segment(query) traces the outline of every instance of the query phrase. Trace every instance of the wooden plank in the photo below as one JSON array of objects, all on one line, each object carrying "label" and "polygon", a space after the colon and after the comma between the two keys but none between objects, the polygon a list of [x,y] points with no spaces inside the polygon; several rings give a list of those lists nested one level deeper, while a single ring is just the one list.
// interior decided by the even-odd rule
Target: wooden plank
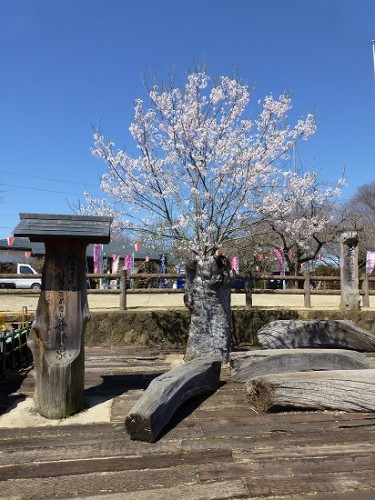
[{"label": "wooden plank", "polygon": [[[229,370],[223,369],[222,374],[224,385],[197,408],[188,402],[177,411],[170,424],[175,427],[155,443],[132,441],[124,429],[123,423],[112,423],[81,425],[53,425],[45,427],[13,428],[0,428],[0,473],[7,472],[9,479],[1,481],[3,498],[87,498],[171,500],[175,498],[261,498],[274,497],[299,500],[310,497],[323,500],[369,500],[375,497],[375,413],[325,411],[309,412],[256,413],[250,408],[244,386],[229,381]],[[112,416],[124,414],[129,402],[136,400],[152,378],[152,366],[159,367],[162,360],[148,357],[148,350],[140,351],[139,367],[128,349],[119,349],[118,354],[128,366],[125,374],[117,360],[116,349],[87,348],[85,358],[92,358],[86,371],[85,392],[104,398],[113,397]],[[23,388],[33,380],[30,374],[22,383],[6,388],[5,411],[9,411],[19,399],[23,399]],[[120,391],[122,383],[126,389]],[[144,364],[145,372],[140,371]]]},{"label": "wooden plank", "polygon": [[173,455],[168,454],[135,456],[120,456],[97,459],[71,460],[67,460],[56,462],[46,460],[43,462],[3,466],[0,469],[2,480],[24,479],[29,478],[73,475],[78,475],[86,473],[98,473],[129,470],[158,469],[162,469],[167,467],[181,465],[195,465],[207,462],[214,463],[225,461],[232,460],[231,450],[200,450],[196,451],[173,453]]},{"label": "wooden plank", "polygon": [[[196,466],[172,467],[166,469],[146,470],[132,470],[97,473],[89,472],[72,476],[54,476],[53,474],[49,477],[8,480],[1,483],[1,497],[8,499],[13,498],[22,499],[31,498],[38,499],[42,498],[49,499],[59,497],[67,499],[81,495],[87,498],[93,498],[93,494],[102,495],[106,493],[110,494],[120,492],[123,498],[127,498],[127,492],[141,490],[150,493],[153,489],[162,485],[168,485],[191,484],[196,482]],[[58,468],[59,464],[54,465]]]},{"label": "wooden plank", "polygon": [[[204,499],[222,499],[249,498],[249,492],[246,486],[239,480],[235,481],[219,481],[206,484],[193,483],[191,484],[182,484],[175,486],[160,488],[156,488],[147,491],[139,490],[126,493],[126,500],[150,500],[150,496],[154,500],[181,500]],[[111,494],[111,500],[123,500],[123,493]],[[99,499],[103,497],[90,497]]]},{"label": "wooden plank", "polygon": [[[200,481],[209,481],[221,479],[229,479],[248,478],[254,480],[259,480],[260,476],[271,478],[292,477],[297,481],[299,476],[309,475],[313,476],[318,475],[344,473],[350,472],[355,473],[360,470],[365,471],[371,470],[372,481],[372,485],[375,486],[374,456],[371,452],[366,455],[318,457],[320,458],[310,457],[303,457],[298,460],[290,459],[286,456],[280,459],[260,460],[251,460],[251,451],[248,452],[249,457],[248,461],[240,463],[233,462],[229,463],[224,461],[220,463],[212,464],[202,464],[198,466],[199,471],[198,473]],[[278,489],[274,493],[283,491]]]},{"label": "wooden plank", "polygon": [[296,477],[288,474],[271,478],[262,476],[257,479],[253,478],[246,480],[251,496],[265,498],[275,496],[285,498],[295,498],[295,494],[308,494],[313,493],[312,498],[316,499],[315,494],[319,493],[323,495],[325,500],[327,493],[338,492],[348,495],[345,497],[354,500],[358,499],[356,495],[362,490],[367,493],[371,492],[370,496],[366,498],[373,500],[375,492],[375,475],[373,471],[365,471],[360,472],[352,471],[349,476],[347,472],[331,474],[325,473],[312,475],[308,473]]}]

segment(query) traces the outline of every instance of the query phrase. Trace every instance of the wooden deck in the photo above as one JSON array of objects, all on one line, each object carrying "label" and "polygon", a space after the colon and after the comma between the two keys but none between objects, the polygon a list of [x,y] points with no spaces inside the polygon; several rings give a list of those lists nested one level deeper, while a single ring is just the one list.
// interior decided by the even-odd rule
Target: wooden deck
[{"label": "wooden deck", "polygon": [[[86,350],[86,394],[101,401],[113,398],[110,421],[96,424],[17,428],[0,428],[0,498],[14,499],[38,498],[79,498],[177,500],[185,499],[288,498],[302,499],[369,500],[375,499],[375,413],[303,412],[271,414],[257,414],[248,404],[243,385],[231,383],[227,368],[222,373],[223,384],[218,392],[202,401],[185,404],[171,422],[161,438],[154,444],[131,441],[124,427],[125,416],[153,376],[170,369],[169,358],[159,350],[109,349],[95,347]],[[4,414],[33,391],[32,373],[0,381],[1,396],[0,414]]]}]

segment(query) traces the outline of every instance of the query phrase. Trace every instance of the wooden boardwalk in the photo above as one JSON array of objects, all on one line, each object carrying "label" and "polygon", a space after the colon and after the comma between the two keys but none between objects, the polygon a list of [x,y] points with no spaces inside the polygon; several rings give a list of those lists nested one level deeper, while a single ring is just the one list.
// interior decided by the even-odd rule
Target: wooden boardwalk
[{"label": "wooden boardwalk", "polygon": [[[223,382],[219,391],[204,400],[187,403],[181,409],[155,444],[131,441],[124,427],[124,418],[153,376],[170,369],[169,357],[159,350],[110,349],[97,347],[86,349],[86,396],[104,400],[113,399],[109,422],[96,424],[16,428],[0,428],[0,498],[15,499],[89,498],[144,500],[267,498],[370,500],[375,499],[375,413],[301,412],[270,414],[257,414],[248,404],[243,385],[231,383],[227,368],[222,373]],[[1,396],[0,414],[4,414],[33,392],[33,377],[29,374],[0,381]]]}]

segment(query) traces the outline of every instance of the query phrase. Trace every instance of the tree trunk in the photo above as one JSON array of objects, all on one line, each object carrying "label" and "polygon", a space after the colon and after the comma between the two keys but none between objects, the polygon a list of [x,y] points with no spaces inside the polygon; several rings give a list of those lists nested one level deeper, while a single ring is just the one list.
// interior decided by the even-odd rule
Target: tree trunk
[{"label": "tree trunk", "polygon": [[185,362],[198,357],[209,357],[219,359],[226,362],[229,357],[231,333],[231,274],[229,261],[223,256],[213,256],[194,262],[187,268],[187,285],[186,304],[189,308],[191,313],[191,321],[185,357]]},{"label": "tree trunk", "polygon": [[371,412],[375,411],[375,386],[374,379],[375,369],[362,369],[360,370],[341,370],[333,371],[280,373],[256,377],[248,381],[245,386],[251,406],[262,411],[274,411],[293,408],[311,410],[327,410]]},{"label": "tree trunk", "polygon": [[349,320],[278,320],[269,323],[259,329],[256,335],[258,345],[265,349],[283,349],[287,348],[291,349],[300,348],[338,348],[368,352],[375,352],[375,335],[372,333],[359,327],[353,322]]},{"label": "tree trunk", "polygon": [[364,353],[342,349],[306,349],[276,349],[231,353],[231,374],[233,381],[243,383],[255,377],[276,373],[293,372],[320,371],[343,370],[365,369],[369,368],[369,361]]},{"label": "tree trunk", "polygon": [[34,374],[35,378],[34,409],[46,418],[55,419],[64,418],[83,409],[84,405],[84,330],[89,317],[87,298],[85,270],[85,256],[87,243],[77,240],[56,239],[46,242],[46,255],[42,280],[42,288],[28,342],[34,358]]},{"label": "tree trunk", "polygon": [[221,365],[220,360],[202,359],[193,360],[183,365],[176,367],[154,379],[126,417],[125,424],[127,430],[133,440],[154,442],[168,423],[178,408],[186,401],[195,397],[215,392],[219,388]]}]

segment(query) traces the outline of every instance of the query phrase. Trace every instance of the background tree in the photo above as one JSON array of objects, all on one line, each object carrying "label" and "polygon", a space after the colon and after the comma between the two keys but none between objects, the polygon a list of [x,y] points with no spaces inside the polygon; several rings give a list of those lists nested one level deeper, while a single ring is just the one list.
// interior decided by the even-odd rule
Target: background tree
[{"label": "background tree", "polygon": [[364,277],[366,273],[367,257],[367,252],[375,252],[375,182],[371,182],[358,187],[351,199],[349,199],[344,207],[348,214],[347,219],[343,227],[344,230],[352,230],[357,231],[360,243],[359,248],[359,266],[360,274]]},{"label": "background tree", "polygon": [[198,69],[188,76],[186,85],[182,88],[155,84],[148,92],[149,104],[138,98],[135,102],[135,114],[130,129],[138,150],[138,156],[131,156],[121,149],[115,150],[114,142],[105,140],[101,132],[95,132],[93,154],[106,162],[107,170],[101,180],[101,187],[108,197],[105,207],[86,193],[88,211],[104,213],[109,210],[121,223],[121,227],[138,232],[146,239],[154,242],[161,238],[173,240],[195,257],[188,267],[188,300],[192,317],[185,359],[206,355],[228,359],[230,340],[230,269],[227,259],[218,253],[219,249],[245,235],[251,222],[263,206],[265,194],[276,189],[289,152],[298,139],[306,139],[316,131],[312,114],[291,126],[287,125],[287,114],[291,107],[291,97],[282,94],[277,100],[270,94],[260,104],[260,112],[253,121],[244,117],[250,97],[248,87],[236,79],[223,76],[214,81],[202,70]]},{"label": "background tree", "polygon": [[341,178],[336,185],[326,186],[318,181],[316,173],[310,172],[300,175],[292,171],[282,172],[282,177],[276,188],[271,190],[265,197],[261,212],[268,227],[268,245],[278,246],[282,251],[286,265],[292,275],[299,273],[303,264],[315,260],[326,244],[334,241],[341,230],[345,213],[337,207],[338,198],[341,193],[341,186],[344,182]]},{"label": "background tree", "polygon": [[349,212],[349,218],[348,227],[359,232],[361,247],[363,252],[375,250],[375,181],[367,184],[360,186],[347,204],[347,209]]}]

